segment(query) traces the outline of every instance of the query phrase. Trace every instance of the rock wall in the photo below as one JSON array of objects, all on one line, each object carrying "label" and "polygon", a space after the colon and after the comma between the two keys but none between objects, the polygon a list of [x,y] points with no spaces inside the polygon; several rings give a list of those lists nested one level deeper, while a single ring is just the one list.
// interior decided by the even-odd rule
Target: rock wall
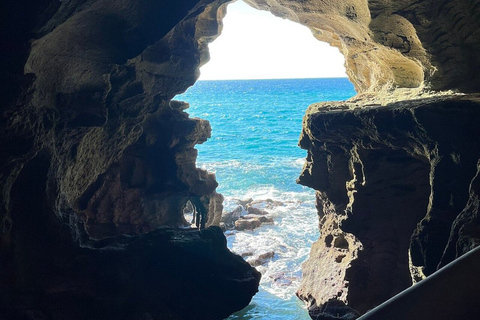
[{"label": "rock wall", "polygon": [[123,0],[114,2],[73,0],[30,3],[9,1],[3,4],[9,17],[2,31],[2,75],[1,168],[0,313],[4,319],[221,319],[246,306],[257,290],[260,274],[240,258],[230,253],[220,228],[211,227],[200,231],[177,229],[188,225],[183,216],[183,209],[189,199],[204,216],[205,227],[218,225],[222,211],[222,196],[215,192],[217,185],[214,175],[197,168],[195,144],[205,142],[210,135],[210,125],[206,120],[191,119],[185,111],[188,105],[171,99],[195,82],[199,65],[207,60],[206,43],[219,34],[222,1],[198,3],[194,1],[171,2]]},{"label": "rock wall", "polygon": [[[146,1],[69,0],[7,1],[0,3],[0,113],[0,202],[0,310],[12,318],[93,319],[118,319],[115,309],[134,296],[140,297],[126,304],[134,312],[125,314],[125,319],[205,318],[208,309],[210,319],[221,318],[248,303],[258,284],[259,275],[234,256],[227,254],[217,228],[185,233],[169,230],[184,226],[183,208],[189,199],[205,214],[205,226],[216,226],[220,221],[223,197],[215,192],[217,184],[213,175],[195,167],[196,153],[194,146],[211,136],[208,121],[188,118],[186,103],[171,101],[175,95],[186,90],[198,78],[198,68],[208,60],[207,44],[220,34],[228,0]],[[309,149],[309,160],[300,182],[316,188],[323,238],[315,244],[299,296],[321,311],[323,305],[332,313],[343,310],[352,317],[410,284],[410,271],[419,279],[477,244],[478,208],[478,158],[475,143],[463,143],[462,137],[479,137],[475,127],[477,98],[428,100],[370,108],[371,98],[398,100],[393,92],[402,92],[402,99],[413,100],[422,89],[479,92],[478,64],[480,1],[361,1],[247,0],[253,6],[308,26],[316,38],[338,47],[345,56],[347,72],[360,95],[350,105],[320,111],[313,105],[306,117],[302,147]],[[206,266],[220,272],[214,277],[204,274],[187,283],[177,273],[170,284],[154,273],[169,274],[173,268],[194,270]],[[174,287],[194,293],[192,306],[180,306],[164,295]],[[214,292],[209,302],[196,299],[207,283]],[[177,253],[189,251],[183,247],[196,249],[211,260],[205,262],[197,253],[178,258]],[[446,121],[452,118],[465,122],[466,132]],[[154,260],[171,253],[174,264]],[[399,277],[390,277],[382,271],[391,267]],[[366,286],[378,295],[360,295]],[[95,311],[87,313],[83,303],[95,305]],[[140,268],[142,275],[134,274],[132,266]],[[227,289],[237,292],[235,297],[225,294]],[[141,269],[144,262],[153,267]],[[377,277],[385,282],[369,281]],[[102,291],[111,284],[111,291]]]},{"label": "rock wall", "polygon": [[310,257],[303,267],[304,278],[297,295],[309,304],[312,319],[338,319],[331,314],[337,313],[349,319],[353,319],[386,300],[470,250],[478,244],[478,180],[480,157],[479,128],[475,124],[480,118],[480,101],[477,96],[442,96],[393,103],[386,105],[357,106],[353,103],[326,103],[310,106],[304,119],[304,129],[300,142],[301,147],[308,151],[308,158],[298,182],[316,189],[319,212],[320,239],[313,245]]},{"label": "rock wall", "polygon": [[383,1],[373,0],[312,1],[262,0],[245,0],[256,8],[270,11],[277,16],[289,19],[309,27],[316,38],[339,48],[345,57],[345,64],[348,76],[358,92],[377,92],[390,87],[414,88],[424,84],[435,90],[459,89],[465,92],[477,92],[480,84],[478,78],[470,71],[478,69],[480,61],[475,54],[479,48],[479,28],[480,2],[476,0],[470,1],[437,1],[433,0],[417,1],[403,0],[399,1],[387,0]]}]

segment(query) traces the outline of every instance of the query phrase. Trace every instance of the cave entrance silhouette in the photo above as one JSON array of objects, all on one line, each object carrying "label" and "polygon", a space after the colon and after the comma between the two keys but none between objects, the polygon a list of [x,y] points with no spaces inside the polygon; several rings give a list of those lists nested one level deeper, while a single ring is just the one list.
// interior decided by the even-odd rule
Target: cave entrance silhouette
[{"label": "cave entrance silhouette", "polygon": [[347,77],[344,65],[345,61],[343,56],[338,49],[316,39],[308,28],[292,21],[276,17],[269,12],[258,10],[241,1],[237,1],[227,6],[227,13],[223,20],[223,26],[221,34],[216,40],[209,44],[210,61],[200,68],[200,80],[256,79]]},{"label": "cave entrance silhouette", "polygon": [[[301,279],[301,263],[307,259],[312,243],[318,239],[318,225],[314,191],[295,183],[305,161],[306,152],[298,147],[298,141],[302,128],[302,119],[308,106],[319,101],[344,100],[355,94],[353,86],[346,77],[343,57],[338,50],[316,40],[307,28],[286,20],[274,17],[270,13],[253,9],[240,0],[228,6],[222,34],[209,45],[211,60],[202,67],[199,82],[174,99],[188,102],[191,106],[186,111],[190,116],[208,120],[212,128],[212,136],[206,143],[196,146],[198,151],[197,166],[215,174],[220,186],[216,189],[225,197],[222,226],[226,234],[228,247],[258,269],[263,274],[260,289],[249,308],[233,316],[232,319],[242,319],[253,313],[266,319],[277,313],[286,319],[310,319],[295,294]],[[191,219],[192,207],[187,203],[184,211],[186,220]],[[330,67],[336,64],[336,69],[331,72]],[[302,44],[303,39],[308,39],[309,43]],[[327,60],[323,66],[320,60]]]}]

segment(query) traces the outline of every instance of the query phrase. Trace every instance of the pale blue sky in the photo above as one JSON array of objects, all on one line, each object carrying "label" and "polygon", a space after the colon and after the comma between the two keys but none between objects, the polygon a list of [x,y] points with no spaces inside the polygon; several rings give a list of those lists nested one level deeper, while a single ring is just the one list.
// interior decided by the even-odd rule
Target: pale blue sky
[{"label": "pale blue sky", "polygon": [[227,6],[227,14],[223,21],[224,25],[222,34],[213,42],[209,44],[211,60],[200,69],[201,73],[200,80],[225,79],[258,79],[293,78],[346,77],[344,65],[344,58],[337,49],[326,43],[316,40],[308,28],[297,23],[276,17],[269,12],[257,10],[249,6],[241,0]]}]

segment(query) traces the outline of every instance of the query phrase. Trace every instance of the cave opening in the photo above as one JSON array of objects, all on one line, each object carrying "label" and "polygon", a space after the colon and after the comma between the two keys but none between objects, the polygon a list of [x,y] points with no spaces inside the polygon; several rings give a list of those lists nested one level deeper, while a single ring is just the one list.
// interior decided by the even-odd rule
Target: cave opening
[{"label": "cave opening", "polygon": [[[307,259],[311,244],[319,237],[314,191],[295,183],[305,161],[305,152],[298,147],[303,115],[310,104],[323,101],[346,100],[357,93],[346,76],[343,56],[337,49],[315,39],[308,28],[287,20],[275,17],[271,13],[254,9],[241,0],[228,5],[221,35],[209,45],[210,61],[201,68],[199,80],[184,93],[174,98],[190,103],[186,111],[190,116],[208,120],[212,129],[212,137],[205,143],[195,146],[198,151],[197,166],[215,174],[220,186],[216,190],[224,196],[224,209],[221,225],[225,232],[229,249],[240,255],[263,274],[260,290],[248,308],[232,316],[231,319],[262,319],[277,314],[286,319],[310,319],[301,301],[294,295],[301,279],[301,263]],[[187,222],[193,221],[195,209],[188,201],[182,211]]]},{"label": "cave opening", "polygon": [[192,225],[194,225],[195,221],[195,209],[193,205],[189,199],[185,204],[183,208],[183,215],[186,222]]}]

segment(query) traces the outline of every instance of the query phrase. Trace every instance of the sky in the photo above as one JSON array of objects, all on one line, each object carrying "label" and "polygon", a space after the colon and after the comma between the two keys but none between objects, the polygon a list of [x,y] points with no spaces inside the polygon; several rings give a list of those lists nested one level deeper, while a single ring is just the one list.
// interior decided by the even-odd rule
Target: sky
[{"label": "sky", "polygon": [[344,58],[337,49],[314,38],[310,30],[306,27],[288,20],[276,17],[269,12],[255,9],[240,0],[227,6],[227,13],[223,21],[224,27],[221,35],[213,42],[209,44],[210,61],[201,68],[200,80],[253,79],[303,78],[346,77],[344,65]]}]

